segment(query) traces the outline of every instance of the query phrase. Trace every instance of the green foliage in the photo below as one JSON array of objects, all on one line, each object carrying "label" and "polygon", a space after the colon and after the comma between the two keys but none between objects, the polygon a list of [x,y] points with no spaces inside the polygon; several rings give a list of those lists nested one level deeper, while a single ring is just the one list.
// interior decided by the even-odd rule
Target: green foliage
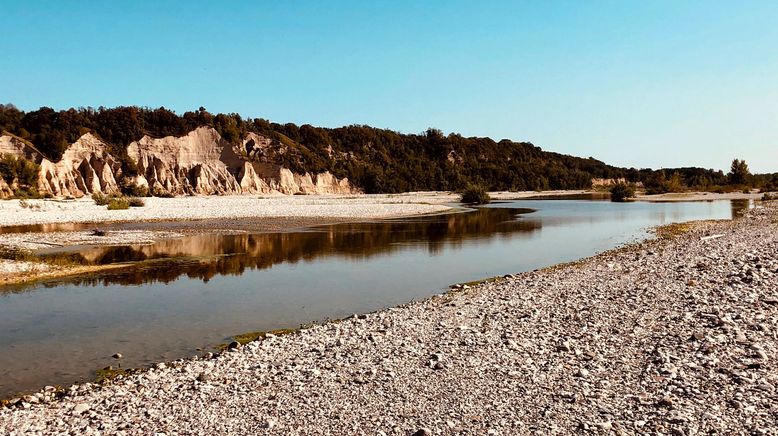
[{"label": "green foliage", "polygon": [[91,197],[95,203],[96,205],[101,206],[109,204],[111,197],[99,192],[94,192]]},{"label": "green foliage", "polygon": [[734,159],[731,165],[731,169],[728,175],[729,180],[730,184],[737,185],[746,185],[750,184],[751,180],[751,175],[747,164],[744,160]]},{"label": "green foliage", "polygon": [[112,198],[108,201],[107,210],[122,210],[129,209],[130,203],[128,199],[120,197]]},{"label": "green foliage", "polygon": [[12,155],[3,155],[0,159],[0,175],[5,181],[9,185],[16,181],[19,186],[26,187],[33,187],[37,186],[39,166],[33,162],[23,158],[18,158]]},{"label": "green foliage", "polygon": [[[646,193],[650,195],[667,193],[672,192],[681,192],[685,190],[680,171],[673,171],[669,178],[666,177],[666,170],[658,170],[656,174],[649,177],[643,182],[646,189]],[[706,178],[702,179],[702,183],[708,183]]]},{"label": "green foliage", "polygon": [[[262,161],[278,164],[298,173],[329,171],[339,178],[345,178],[368,193],[387,193],[424,190],[462,190],[468,185],[481,185],[488,190],[588,189],[593,178],[625,178],[631,183],[641,182],[650,193],[672,192],[689,188],[710,190],[731,182],[724,172],[692,167],[660,170],[615,168],[593,158],[582,158],[544,151],[530,143],[474,137],[467,138],[455,133],[447,134],[433,127],[419,134],[407,134],[361,125],[353,125],[336,128],[320,128],[309,125],[277,124],[261,118],[245,119],[236,113],[211,115],[204,107],[179,115],[163,107],[154,109],[141,107],[83,108],[56,111],[47,107],[28,112],[21,111],[12,105],[0,105],[0,128],[32,142],[49,160],[58,161],[67,146],[89,130],[108,143],[110,153],[120,161],[124,176],[135,176],[139,170],[127,154],[126,146],[146,135],[153,137],[182,136],[201,126],[213,126],[227,142],[237,145],[251,132],[266,136],[274,142],[260,157]],[[738,160],[737,171],[730,174],[733,183],[753,184],[758,187],[778,185],[778,178],[767,175],[750,176],[744,162]],[[140,197],[148,194],[124,186],[123,194]]]},{"label": "green foliage", "polygon": [[623,202],[635,196],[635,189],[634,185],[625,183],[618,183],[611,187],[610,191],[611,195],[611,201],[616,202]]},{"label": "green foliage", "polygon": [[144,207],[146,202],[142,199],[137,197],[128,197],[127,200],[130,207]]},{"label": "green foliage", "polygon": [[491,198],[486,190],[481,186],[471,185],[462,190],[460,202],[468,204],[487,204],[491,202]]}]

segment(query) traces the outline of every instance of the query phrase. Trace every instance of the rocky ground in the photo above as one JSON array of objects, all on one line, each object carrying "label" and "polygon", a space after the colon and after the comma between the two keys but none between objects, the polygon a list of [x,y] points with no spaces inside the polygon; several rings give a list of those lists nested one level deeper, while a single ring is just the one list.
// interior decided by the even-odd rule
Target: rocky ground
[{"label": "rocky ground", "polygon": [[536,434],[602,433],[631,434],[778,434],[778,204],[753,209],[747,217],[731,222],[710,222],[674,227],[680,234],[609,252],[575,263],[509,277],[400,307],[306,329],[297,334],[269,337],[218,355],[160,365],[143,373],[120,378],[101,386],[87,384],[72,387],[59,394],[51,387],[0,410],[0,433],[155,434]]}]

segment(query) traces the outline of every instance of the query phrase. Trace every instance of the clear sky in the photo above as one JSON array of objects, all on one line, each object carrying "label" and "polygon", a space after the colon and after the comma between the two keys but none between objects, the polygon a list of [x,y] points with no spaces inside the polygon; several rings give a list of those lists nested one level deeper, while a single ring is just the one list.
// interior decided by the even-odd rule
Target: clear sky
[{"label": "clear sky", "polygon": [[180,113],[203,106],[212,112],[237,112],[244,116],[332,127],[350,124],[366,124],[406,132],[420,132],[431,126],[465,135],[529,141],[545,149],[586,157],[592,156],[615,165],[642,167],[701,166],[727,170],[733,157],[745,158],[753,171],[778,171],[778,1],[624,1],[270,1],[0,1],[3,30],[0,39],[0,102],[11,102],[21,108],[135,105],[170,108]]}]

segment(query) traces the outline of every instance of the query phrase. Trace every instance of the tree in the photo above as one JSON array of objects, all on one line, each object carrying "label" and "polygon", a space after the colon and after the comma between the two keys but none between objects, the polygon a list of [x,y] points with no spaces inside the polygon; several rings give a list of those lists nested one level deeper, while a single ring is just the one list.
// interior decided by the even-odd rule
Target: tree
[{"label": "tree", "polygon": [[750,181],[751,175],[747,164],[744,160],[734,159],[731,165],[731,170],[728,176],[730,184],[739,185],[748,184]]},{"label": "tree", "polygon": [[611,201],[616,202],[624,202],[631,198],[635,196],[635,190],[634,185],[630,184],[622,183],[617,183],[611,187],[610,191],[611,195]]}]

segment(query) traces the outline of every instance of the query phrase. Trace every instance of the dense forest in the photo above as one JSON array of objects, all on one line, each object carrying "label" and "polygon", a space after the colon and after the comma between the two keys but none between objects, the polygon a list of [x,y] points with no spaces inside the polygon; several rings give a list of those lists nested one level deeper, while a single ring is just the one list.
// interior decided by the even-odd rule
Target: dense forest
[{"label": "dense forest", "polygon": [[[126,154],[126,145],[146,135],[154,137],[181,136],[200,126],[213,126],[229,143],[238,144],[249,131],[271,137],[277,145],[266,159],[297,172],[314,172],[329,171],[339,178],[347,177],[367,193],[389,193],[420,190],[458,190],[468,185],[479,185],[491,190],[589,189],[592,178],[623,178],[660,191],[679,183],[684,186],[705,188],[728,184],[728,178],[723,172],[698,168],[682,168],[666,170],[628,169],[614,167],[592,158],[582,158],[544,151],[530,143],[474,137],[467,138],[454,133],[446,135],[434,128],[419,134],[407,134],[361,125],[354,125],[337,128],[322,128],[309,125],[279,124],[261,118],[245,119],[237,114],[211,114],[204,108],[179,115],[163,107],[156,109],[133,107],[68,109],[59,111],[46,107],[27,113],[8,103],[0,106],[0,131],[6,131],[31,142],[48,160],[57,161],[66,148],[86,132],[93,132],[109,144],[110,152],[121,161],[125,174],[133,174],[136,170]],[[760,178],[760,183],[778,183],[775,175]]]}]

